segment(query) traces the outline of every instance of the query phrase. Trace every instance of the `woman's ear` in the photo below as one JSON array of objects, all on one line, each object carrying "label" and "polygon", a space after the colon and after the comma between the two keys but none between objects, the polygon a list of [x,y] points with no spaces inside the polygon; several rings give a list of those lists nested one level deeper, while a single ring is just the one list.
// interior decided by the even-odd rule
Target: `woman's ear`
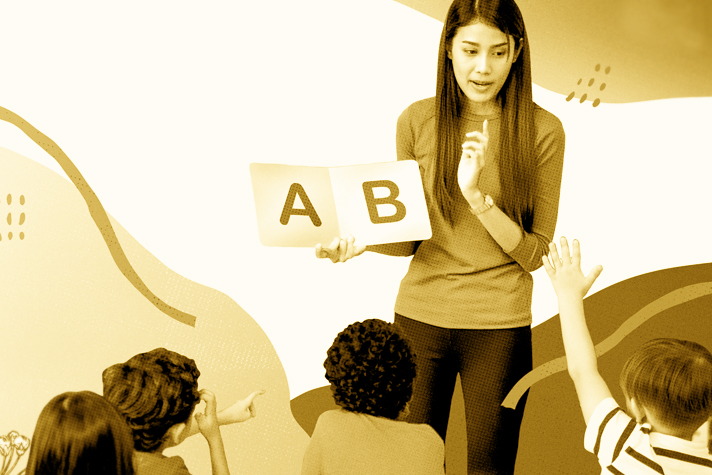
[{"label": "woman's ear", "polygon": [[451,49],[447,49],[447,56],[451,61],[452,59],[452,51]]},{"label": "woman's ear", "polygon": [[518,40],[514,38],[513,37],[514,47],[514,54],[512,62],[513,65],[517,60],[523,48],[524,43],[524,39],[522,37]]}]

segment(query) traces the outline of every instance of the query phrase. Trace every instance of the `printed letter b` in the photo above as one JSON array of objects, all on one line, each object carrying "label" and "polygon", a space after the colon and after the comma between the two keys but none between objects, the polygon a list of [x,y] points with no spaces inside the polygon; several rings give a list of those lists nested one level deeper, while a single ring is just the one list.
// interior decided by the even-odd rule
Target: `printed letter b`
[{"label": "printed letter b", "polygon": [[[364,182],[362,185],[370,219],[373,224],[391,223],[402,220],[406,215],[406,208],[404,204],[396,199],[400,193],[398,187],[394,182],[386,180]],[[388,216],[379,216],[377,206],[380,204],[390,204],[395,206],[396,210],[395,214]],[[380,187],[388,188],[390,192],[389,196],[382,198],[375,198],[373,189]]]}]

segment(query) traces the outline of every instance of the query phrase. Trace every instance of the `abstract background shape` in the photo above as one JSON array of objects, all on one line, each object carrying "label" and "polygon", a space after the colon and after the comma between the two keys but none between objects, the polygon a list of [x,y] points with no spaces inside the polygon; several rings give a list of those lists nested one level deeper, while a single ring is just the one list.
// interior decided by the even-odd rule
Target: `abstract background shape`
[{"label": "abstract background shape", "polygon": [[[202,315],[195,328],[169,319],[135,290],[116,267],[79,194],[70,182],[40,164],[0,147],[0,190],[17,189],[32,197],[25,206],[33,218],[26,223],[28,232],[25,241],[2,241],[0,252],[0,286],[3,290],[0,309],[3,387],[0,397],[3,426],[30,435],[42,407],[54,396],[66,391],[90,390],[102,394],[101,373],[106,367],[126,360],[134,354],[163,346],[195,359],[201,372],[199,386],[213,390],[221,409],[259,389],[266,389],[267,393],[256,400],[257,417],[245,423],[222,427],[222,433],[230,465],[236,473],[298,473],[307,437],[291,416],[286,375],[268,338],[256,322],[238,305],[226,295],[191,281],[171,271],[141,246],[112,218],[112,224],[128,257],[149,286],[166,301]],[[197,475],[211,473],[208,452],[202,436],[196,436],[170,452],[184,457],[191,472]]]},{"label": "abstract background shape", "polygon": [[[257,320],[271,340],[286,370],[292,398],[323,384],[322,358],[335,334],[350,323],[369,317],[392,319],[393,302],[409,259],[366,254],[344,266],[316,260],[312,251],[265,248],[259,242],[249,174],[249,162],[334,166],[394,160],[397,115],[412,102],[433,94],[440,22],[392,0],[365,0],[356,4],[319,0],[301,2],[217,2],[201,6],[126,3],[119,8],[71,1],[46,5],[39,13],[25,3],[3,4],[0,13],[14,20],[0,31],[0,39],[6,44],[25,38],[1,60],[7,73],[0,76],[0,105],[14,111],[58,142],[99,195],[105,208],[148,250],[175,272],[227,294]],[[712,98],[682,98],[592,107],[564,100],[570,89],[559,94],[534,85],[535,101],[561,118],[568,139],[557,234],[579,238],[588,251],[584,261],[607,267],[593,291],[634,275],[659,269],[712,261],[699,206],[712,200],[706,177],[712,173],[705,118]],[[51,158],[12,126],[0,123],[0,144],[62,173]],[[556,300],[542,271],[536,271],[533,304],[534,321],[538,324],[556,313]],[[587,58],[586,69],[610,65],[600,58]],[[670,243],[684,236],[687,244],[669,253]],[[635,241],[633,247],[620,246],[619,235]],[[270,18],[266,31],[255,18]],[[250,46],[259,37],[260,47]]]},{"label": "abstract background shape", "polygon": [[[531,46],[532,76],[537,85],[567,96],[581,75],[588,79],[592,73],[591,65],[601,62],[612,65],[613,72],[605,92],[601,92],[600,103],[622,103],[681,97],[712,96],[712,3],[706,0],[610,0],[573,2],[565,0],[519,0],[518,4],[524,17]],[[443,22],[451,0],[396,0]]]},{"label": "abstract background shape", "polygon": [[[324,385],[322,359],[334,336],[349,323],[373,317],[391,320],[394,299],[409,260],[367,254],[343,266],[315,260],[310,250],[266,249],[259,245],[248,167],[254,161],[304,165],[333,166],[393,160],[396,118],[411,102],[434,94],[437,49],[442,23],[393,0],[240,2],[216,1],[192,5],[129,1],[115,6],[72,0],[60,4],[7,2],[0,7],[1,17],[9,19],[0,31],[0,41],[7,45],[1,60],[0,105],[16,112],[58,142],[100,195],[104,206],[145,249],[172,271],[227,295],[259,323],[277,352],[289,382],[289,392],[282,393],[286,411],[288,400]],[[601,30],[572,28],[575,33],[562,37],[567,24],[555,29],[556,5],[520,0],[535,50],[535,101],[561,118],[568,138],[557,234],[581,239],[586,267],[601,263],[606,267],[593,292],[642,273],[712,261],[706,217],[712,194],[707,177],[712,175],[712,156],[707,141],[711,97],[637,101],[635,94],[614,105],[613,91],[636,93],[624,84],[637,84],[638,73],[630,77],[609,59],[615,53]],[[52,219],[39,211],[35,196],[3,174],[0,197],[27,195],[25,240],[8,239],[1,228],[0,255],[18,268],[0,291],[4,302],[33,283],[22,263],[38,219]],[[140,347],[88,349],[68,348],[66,363],[78,362],[87,378],[94,374],[84,361],[96,357],[105,366],[152,347],[182,342],[165,316],[139,328],[153,339]],[[52,374],[53,349],[37,346],[5,380],[23,396],[31,388],[51,395],[63,389]],[[64,175],[47,154],[8,124],[0,124],[0,144]],[[534,322],[541,325],[556,312],[556,301],[544,274],[535,271]],[[590,85],[603,101],[595,108],[579,100],[599,64],[611,67],[604,91]],[[602,15],[608,2],[584,2],[566,19],[573,22]],[[22,305],[53,316],[60,305],[38,294]],[[543,70],[561,75],[562,89],[538,82]],[[584,55],[559,49],[564,42],[585,44],[593,53]],[[20,352],[33,345],[35,335],[27,332],[16,342]],[[82,244],[95,232],[84,227],[68,241]],[[44,322],[61,335],[65,324],[63,315]],[[97,389],[99,382],[77,379],[78,389]],[[557,49],[534,45],[534,41],[555,41]],[[74,302],[77,312],[92,312],[85,304]],[[3,421],[15,412],[2,408]],[[577,87],[575,101],[565,99]],[[84,287],[92,283],[78,275]],[[672,35],[662,29],[661,40]]]},{"label": "abstract background shape", "polygon": [[[0,106],[0,119],[16,126],[54,158],[62,168],[85,200],[90,214],[102,236],[113,259],[119,269],[139,292],[160,310],[168,316],[188,325],[195,326],[195,317],[179,310],[167,304],[155,295],[144,283],[127,258],[117,238],[107,214],[97,196],[68,156],[61,149],[55,142],[16,114]],[[20,217],[20,225],[24,223],[24,212]],[[11,214],[8,214],[8,225],[12,224]],[[8,204],[12,203],[10,193],[8,199]],[[20,238],[24,239],[24,233],[20,233]],[[21,196],[21,205],[23,200],[25,196]]]}]

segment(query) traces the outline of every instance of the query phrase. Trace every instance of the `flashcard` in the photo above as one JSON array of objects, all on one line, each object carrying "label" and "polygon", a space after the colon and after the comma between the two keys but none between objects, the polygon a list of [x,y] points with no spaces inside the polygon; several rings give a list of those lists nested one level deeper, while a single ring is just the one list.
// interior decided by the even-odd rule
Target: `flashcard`
[{"label": "flashcard", "polygon": [[353,235],[359,244],[369,245],[429,239],[431,235],[430,223],[417,161],[404,161],[337,167],[317,167],[254,163],[250,167],[260,240],[264,246],[295,247],[312,247],[319,243],[327,245],[336,237]]}]

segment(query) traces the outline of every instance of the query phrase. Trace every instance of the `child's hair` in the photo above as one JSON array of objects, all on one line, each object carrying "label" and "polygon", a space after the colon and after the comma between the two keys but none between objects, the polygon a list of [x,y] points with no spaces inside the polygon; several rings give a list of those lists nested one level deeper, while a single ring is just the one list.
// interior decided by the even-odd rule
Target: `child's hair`
[{"label": "child's hair", "polygon": [[134,452],[130,430],[123,419],[112,405],[100,395],[89,391],[67,392],[54,397],[44,408],[40,414],[33,435],[26,470],[26,475],[93,475],[97,474],[118,475],[133,475],[132,457]]},{"label": "child's hair", "polygon": [[349,411],[396,419],[405,408],[411,398],[416,371],[415,356],[409,344],[400,333],[396,325],[377,319],[371,319],[354,323],[338,334],[328,351],[324,366],[326,370],[326,378],[331,384],[332,391],[336,404]]},{"label": "child's hair", "polygon": [[636,400],[637,405],[650,412],[663,425],[674,431],[673,435],[680,437],[690,437],[712,414],[712,354],[704,347],[694,342],[667,338],[662,338],[649,341],[640,347],[626,362],[620,376],[620,385],[627,398]]},{"label": "child's hair", "polygon": [[132,431],[135,449],[142,452],[153,452],[159,449],[167,432],[173,425],[187,422],[200,398],[197,381],[200,374],[194,360],[164,348],[158,348],[151,351],[134,356],[124,363],[114,365],[106,369],[102,375],[104,396],[117,407],[119,413],[123,415]]},{"label": "child's hair", "polygon": [[437,138],[436,159],[433,176],[435,198],[443,214],[449,222],[453,222],[452,210],[457,196],[461,194],[457,177],[458,164],[461,156],[460,145],[463,137],[459,135],[458,122],[466,96],[461,90],[455,78],[452,62],[448,55],[452,48],[452,41],[458,29],[476,23],[481,23],[497,29],[514,38],[514,53],[521,47],[519,54],[512,66],[507,79],[498,94],[502,104],[499,151],[500,155],[500,183],[502,194],[500,208],[526,231],[531,231],[532,217],[532,205],[531,178],[535,165],[535,129],[529,44],[522,15],[514,0],[454,0],[449,9],[442,32],[439,49],[436,94],[436,126]]}]

